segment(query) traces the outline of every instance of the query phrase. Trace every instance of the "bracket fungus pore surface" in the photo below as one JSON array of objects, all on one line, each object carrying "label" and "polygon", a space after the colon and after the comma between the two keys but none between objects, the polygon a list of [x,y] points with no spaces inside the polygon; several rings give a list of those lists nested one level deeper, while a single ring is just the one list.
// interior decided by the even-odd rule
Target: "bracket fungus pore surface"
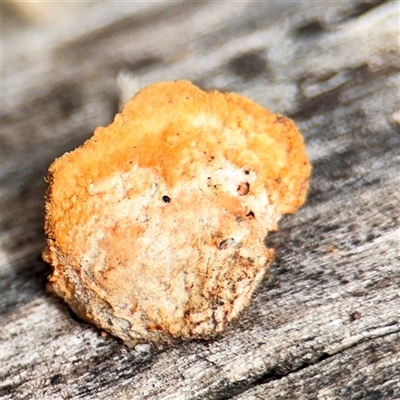
[{"label": "bracket fungus pore surface", "polygon": [[174,338],[209,338],[219,332],[247,306],[254,291],[274,259],[274,250],[265,247],[263,240],[269,231],[277,231],[277,223],[282,214],[294,212],[305,200],[311,168],[302,138],[293,121],[274,113],[235,93],[204,92],[185,80],[153,84],[139,91],[109,126],[97,128],[91,138],[78,148],[55,160],[49,169],[45,225],[47,244],[42,256],[53,268],[48,287],[55,294],[63,299],[79,317],[120,338],[127,344],[142,342],[167,342]]}]

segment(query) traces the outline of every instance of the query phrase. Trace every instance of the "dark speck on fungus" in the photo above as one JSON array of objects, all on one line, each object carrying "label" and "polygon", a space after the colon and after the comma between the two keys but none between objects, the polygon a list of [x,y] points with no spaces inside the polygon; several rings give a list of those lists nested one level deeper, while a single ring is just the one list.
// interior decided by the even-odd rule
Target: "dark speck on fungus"
[{"label": "dark speck on fungus", "polygon": [[233,238],[227,238],[229,239],[222,240],[219,244],[218,248],[221,250],[222,249],[224,249],[230,245],[233,245],[235,243],[235,239]]},{"label": "dark speck on fungus", "polygon": [[250,189],[250,187],[249,183],[245,182],[240,182],[237,188],[237,192],[239,196],[243,196],[248,194]]}]

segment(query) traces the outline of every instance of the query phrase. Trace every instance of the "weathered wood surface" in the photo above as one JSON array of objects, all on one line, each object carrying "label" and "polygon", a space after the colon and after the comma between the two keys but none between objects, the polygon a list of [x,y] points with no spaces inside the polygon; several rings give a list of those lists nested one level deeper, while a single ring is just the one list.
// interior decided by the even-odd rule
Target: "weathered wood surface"
[{"label": "weathered wood surface", "polygon": [[[53,35],[3,37],[2,140],[1,399],[400,399],[400,371],[399,146],[400,142],[399,7],[398,2],[358,2],[281,3],[253,2],[105,3],[88,8],[71,26],[64,22]],[[268,238],[268,244],[278,246],[277,260],[246,311],[224,334],[212,341],[185,342],[158,348],[145,344],[129,349],[111,337],[104,337],[93,327],[75,320],[64,305],[46,293],[44,287],[49,268],[39,257],[45,241],[42,231],[46,167],[57,156],[85,140],[97,125],[109,124],[117,108],[119,93],[115,76],[125,68],[139,87],[160,80],[186,78],[203,87],[240,92],[273,110],[294,118],[303,132],[314,169],[308,203],[294,215],[283,218],[280,232]]]}]

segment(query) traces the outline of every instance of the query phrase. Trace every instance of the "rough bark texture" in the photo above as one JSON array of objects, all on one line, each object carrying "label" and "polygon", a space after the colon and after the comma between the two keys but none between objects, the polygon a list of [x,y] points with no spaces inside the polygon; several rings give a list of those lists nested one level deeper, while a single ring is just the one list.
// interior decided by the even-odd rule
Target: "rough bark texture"
[{"label": "rough bark texture", "polygon": [[[400,361],[399,156],[399,11],[397,2],[357,2],[281,3],[257,2],[106,3],[85,8],[71,26],[63,22],[53,35],[23,33],[3,38],[2,144],[1,399],[400,399],[399,365]],[[268,246],[276,245],[278,256],[269,276],[257,291],[249,308],[225,333],[213,341],[190,341],[162,347],[140,345],[131,349],[73,317],[66,306],[45,292],[44,285],[50,268],[39,257],[45,243],[42,228],[46,169],[53,159],[88,138],[96,126],[109,124],[118,106],[116,75],[123,69],[137,79],[139,86],[167,79],[189,79],[204,88],[235,91],[295,120],[304,135],[313,168],[313,176],[308,202],[299,212],[280,221],[281,231],[268,238]],[[126,72],[119,79],[128,79]]]}]

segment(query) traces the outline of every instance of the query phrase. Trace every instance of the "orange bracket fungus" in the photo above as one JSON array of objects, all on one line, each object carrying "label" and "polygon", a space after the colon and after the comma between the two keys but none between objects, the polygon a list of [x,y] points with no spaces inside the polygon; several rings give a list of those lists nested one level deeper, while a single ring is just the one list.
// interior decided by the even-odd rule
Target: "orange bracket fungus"
[{"label": "orange bracket fungus", "polygon": [[302,137],[292,121],[274,113],[235,93],[204,92],[186,81],[153,84],[139,91],[116,117],[110,126],[97,128],[91,138],[78,148],[55,160],[49,169],[45,224],[47,244],[42,256],[54,268],[49,280],[49,289],[65,301],[79,317],[120,338],[127,344],[143,342],[167,342],[174,338],[209,338],[219,332],[248,305],[252,294],[265,274],[274,257],[274,250],[265,247],[263,240],[269,231],[276,231],[278,221],[282,214],[293,212],[304,203],[310,174],[310,167]]}]

